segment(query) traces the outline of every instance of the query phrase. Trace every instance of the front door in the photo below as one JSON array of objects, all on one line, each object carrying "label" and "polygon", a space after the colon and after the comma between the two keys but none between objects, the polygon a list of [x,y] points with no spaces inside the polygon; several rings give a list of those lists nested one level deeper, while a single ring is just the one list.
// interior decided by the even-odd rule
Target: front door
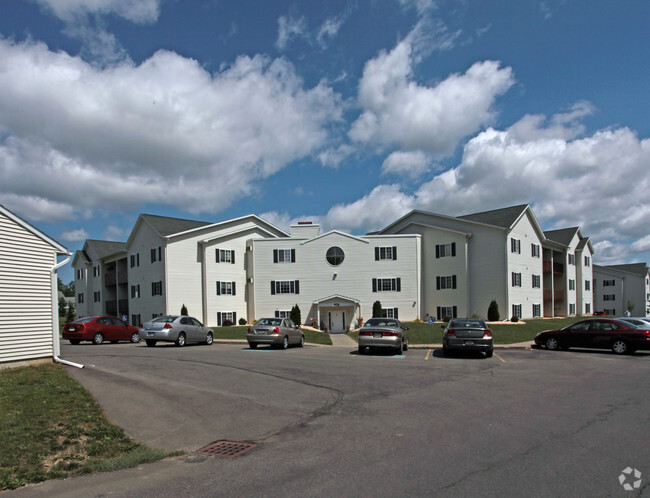
[{"label": "front door", "polygon": [[331,333],[340,333],[345,332],[345,311],[340,310],[330,312],[330,329]]}]

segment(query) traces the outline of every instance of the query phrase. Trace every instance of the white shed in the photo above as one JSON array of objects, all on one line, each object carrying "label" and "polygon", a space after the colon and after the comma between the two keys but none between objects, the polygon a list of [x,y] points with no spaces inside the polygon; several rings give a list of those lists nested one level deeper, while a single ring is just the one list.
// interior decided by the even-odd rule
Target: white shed
[{"label": "white shed", "polygon": [[[0,368],[15,364],[59,356],[58,330],[59,326],[57,296],[57,270],[70,260],[70,251],[4,207],[0,204]],[[62,262],[57,261],[60,256],[67,257]]]}]

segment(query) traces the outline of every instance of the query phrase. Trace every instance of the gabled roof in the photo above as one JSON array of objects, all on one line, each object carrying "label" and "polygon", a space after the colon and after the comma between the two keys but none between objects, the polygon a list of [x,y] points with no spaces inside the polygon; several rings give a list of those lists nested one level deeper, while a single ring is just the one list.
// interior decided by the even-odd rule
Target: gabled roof
[{"label": "gabled roof", "polygon": [[175,218],[148,214],[141,214],[140,217],[151,225],[158,234],[164,237],[213,224],[214,223]]},{"label": "gabled roof", "polygon": [[473,221],[485,224],[492,225],[508,229],[512,227],[521,217],[529,206],[528,204],[521,205],[504,208],[460,216],[457,218],[464,220]]},{"label": "gabled roof", "polygon": [[630,264],[610,265],[600,267],[607,269],[611,269],[625,272],[645,277],[648,275],[649,269],[647,263],[634,263]]},{"label": "gabled roof", "polygon": [[91,247],[99,259],[102,259],[122,252],[126,252],[126,243],[122,242],[87,239],[85,243],[83,253],[87,260],[89,260],[86,250],[86,247]]},{"label": "gabled roof", "polygon": [[71,253],[62,245],[41,231],[0,204],[0,213],[1,213],[34,235],[50,245],[55,249],[58,254],[70,255]]},{"label": "gabled roof", "polygon": [[573,227],[569,228],[561,229],[545,231],[544,234],[546,237],[548,239],[566,246],[569,246],[573,238],[579,230],[579,227]]},{"label": "gabled roof", "polygon": [[[300,244],[303,245],[315,241],[322,238],[330,237],[334,235],[338,235],[355,240],[356,240],[365,244],[369,244],[369,241],[361,237],[352,235],[347,233],[336,230],[330,231],[312,238],[306,239]],[[301,237],[295,237],[295,239],[301,239]]]}]

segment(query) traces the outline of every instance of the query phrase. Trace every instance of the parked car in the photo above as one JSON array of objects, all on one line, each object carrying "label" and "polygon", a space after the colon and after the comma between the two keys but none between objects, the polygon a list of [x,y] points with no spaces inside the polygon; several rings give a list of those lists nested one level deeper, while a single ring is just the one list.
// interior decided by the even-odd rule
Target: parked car
[{"label": "parked car", "polygon": [[118,318],[109,316],[87,316],[65,324],[62,333],[62,338],[69,341],[72,345],[77,345],[82,341],[90,341],[94,344],[102,344],[105,340],[115,343],[119,341],[129,341],[136,344],[140,341],[139,328],[128,324]]},{"label": "parked car", "polygon": [[304,335],[299,325],[296,325],[290,318],[262,318],[256,321],[254,325],[250,326],[247,330],[246,338],[251,349],[255,349],[260,344],[268,344],[272,346],[287,349],[289,345],[297,345],[301,348],[304,344]]},{"label": "parked car", "polygon": [[602,311],[594,311],[593,316],[601,316],[606,317],[608,316],[606,312]]},{"label": "parked car", "polygon": [[181,347],[190,342],[203,343],[210,346],[213,342],[213,330],[205,326],[194,317],[188,316],[167,315],[158,317],[144,323],[140,331],[141,337],[145,339],[147,346],[152,347],[156,345],[158,341],[169,342],[174,342],[177,346]]},{"label": "parked car", "polygon": [[358,338],[358,348],[359,354],[363,354],[368,348],[391,348],[400,354],[408,350],[409,341],[407,331],[410,330],[397,319],[387,318],[370,318],[359,331]]},{"label": "parked car", "polygon": [[650,324],[650,317],[625,317],[620,319],[638,326],[649,326]]},{"label": "parked car", "polygon": [[449,321],[446,327],[441,327],[444,329],[443,340],[443,353],[448,356],[452,350],[477,351],[484,352],[486,357],[488,358],[493,356],[493,335],[492,331],[482,319],[472,318],[466,318],[462,319],[456,318]]},{"label": "parked car", "polygon": [[645,326],[637,326],[623,319],[612,319],[600,318],[579,321],[562,329],[544,331],[537,334],[534,340],[536,345],[544,347],[549,350],[567,349],[572,347],[606,349],[610,349],[617,354],[631,353],[637,350],[650,350],[650,324]]}]

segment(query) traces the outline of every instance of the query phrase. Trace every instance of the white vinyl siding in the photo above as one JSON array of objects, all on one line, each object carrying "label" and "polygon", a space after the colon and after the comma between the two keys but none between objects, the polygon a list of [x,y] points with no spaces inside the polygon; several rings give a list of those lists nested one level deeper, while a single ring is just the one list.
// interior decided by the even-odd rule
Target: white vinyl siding
[{"label": "white vinyl siding", "polygon": [[56,251],[53,246],[12,219],[0,212],[0,362],[9,362],[42,358],[52,356],[53,352],[52,329],[53,331],[52,306],[51,269],[56,263]]}]

